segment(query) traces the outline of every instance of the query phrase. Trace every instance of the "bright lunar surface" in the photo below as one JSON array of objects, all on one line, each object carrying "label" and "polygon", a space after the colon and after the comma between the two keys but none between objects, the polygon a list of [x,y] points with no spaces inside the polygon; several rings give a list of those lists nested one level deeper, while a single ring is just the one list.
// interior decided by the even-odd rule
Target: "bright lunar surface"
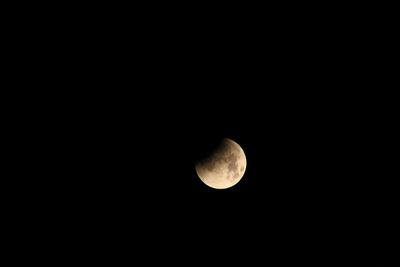
[{"label": "bright lunar surface", "polygon": [[233,186],[239,182],[245,173],[246,165],[246,159],[244,151],[237,143],[230,139],[225,138],[212,154],[203,160],[200,160],[195,166],[197,174],[204,183],[210,187],[217,189],[225,189]]}]

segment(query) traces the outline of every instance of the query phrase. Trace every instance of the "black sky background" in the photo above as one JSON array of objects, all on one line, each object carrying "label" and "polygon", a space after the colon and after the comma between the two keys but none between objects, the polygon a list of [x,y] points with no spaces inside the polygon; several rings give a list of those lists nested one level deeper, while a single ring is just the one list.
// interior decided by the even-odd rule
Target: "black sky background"
[{"label": "black sky background", "polygon": [[[381,49],[371,53],[371,24],[358,22],[341,25],[335,20],[322,23],[323,14],[315,18],[299,15],[295,17],[268,12],[269,16],[249,16],[245,21],[225,19],[211,23],[199,18],[189,22],[190,14],[180,18],[165,16],[155,20],[150,17],[112,16],[112,23],[106,19],[91,19],[74,27],[78,30],[64,34],[73,25],[56,25],[47,52],[52,55],[45,64],[49,68],[63,62],[63,69],[54,68],[47,73],[49,85],[59,88],[48,104],[60,111],[51,115],[54,124],[47,136],[54,141],[53,152],[65,151],[62,159],[55,157],[50,173],[60,178],[56,181],[43,183],[57,199],[54,209],[58,219],[66,225],[65,232],[76,246],[90,246],[92,251],[115,250],[117,254],[150,252],[161,254],[169,247],[177,252],[164,255],[166,261],[184,261],[178,252],[183,248],[189,248],[192,261],[205,263],[212,257],[222,263],[240,260],[270,264],[323,264],[337,262],[343,264],[371,263],[384,264],[392,253],[391,238],[394,227],[394,178],[389,167],[394,161],[390,153],[394,108],[389,95],[382,91],[385,81],[383,73],[376,69]],[[195,174],[194,164],[224,137],[233,139],[244,148],[248,163],[245,175],[235,187],[225,190],[214,190],[205,186]]]},{"label": "black sky background", "polygon": [[[271,56],[263,73],[255,70],[262,67],[251,60],[213,66],[212,59],[198,62],[193,69],[176,73],[163,69],[160,81],[156,77],[160,72],[151,72],[144,80],[152,85],[135,92],[128,90],[109,99],[100,104],[103,115],[99,116],[98,110],[93,110],[93,117],[98,118],[95,131],[87,137],[91,149],[99,153],[95,161],[89,160],[93,165],[85,179],[82,194],[89,198],[90,208],[96,207],[95,218],[100,214],[116,218],[112,225],[122,223],[126,227],[137,222],[157,240],[165,236],[165,245],[176,239],[188,244],[204,242],[217,258],[223,253],[231,253],[245,246],[267,262],[285,260],[292,262],[318,258],[325,262],[327,258],[360,260],[387,260],[379,253],[388,246],[394,194],[391,174],[385,169],[386,157],[381,154],[382,139],[381,132],[385,119],[376,113],[374,89],[349,89],[353,79],[341,77],[345,62],[312,66],[313,56],[296,60],[301,62],[295,69],[272,70],[283,58]],[[207,188],[196,176],[194,163],[225,136],[236,141],[244,148],[248,162],[246,174],[237,186],[223,191]],[[236,257],[248,257],[246,251]],[[294,60],[289,53],[287,61]],[[255,240],[266,245],[260,247]],[[218,56],[212,52],[211,58]]]}]

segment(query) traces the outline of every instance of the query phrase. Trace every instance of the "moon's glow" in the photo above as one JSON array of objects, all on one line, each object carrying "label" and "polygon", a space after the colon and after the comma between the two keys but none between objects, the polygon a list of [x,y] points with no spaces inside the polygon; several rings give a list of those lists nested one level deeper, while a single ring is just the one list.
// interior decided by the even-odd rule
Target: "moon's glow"
[{"label": "moon's glow", "polygon": [[198,162],[195,167],[198,175],[205,184],[216,189],[223,189],[231,187],[238,183],[243,176],[246,169],[246,158],[243,150],[237,143],[230,139],[225,138],[222,141],[220,146],[207,158]]}]

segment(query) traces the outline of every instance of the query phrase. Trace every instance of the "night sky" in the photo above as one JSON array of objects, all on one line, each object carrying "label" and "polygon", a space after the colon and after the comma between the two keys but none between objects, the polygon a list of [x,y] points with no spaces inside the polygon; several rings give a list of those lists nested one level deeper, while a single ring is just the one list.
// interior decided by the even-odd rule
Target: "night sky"
[{"label": "night sky", "polygon": [[[390,239],[394,200],[393,177],[385,167],[388,163],[381,151],[383,142],[380,132],[386,120],[376,117],[364,100],[373,98],[373,93],[366,91],[352,91],[346,87],[342,90],[329,84],[333,77],[321,76],[317,69],[311,74],[300,69],[285,72],[280,76],[270,75],[268,71],[256,78],[250,70],[239,67],[235,72],[219,70],[217,77],[208,77],[207,71],[199,78],[185,77],[184,73],[171,77],[167,83],[184,78],[184,86],[165,85],[164,81],[156,82],[161,91],[145,91],[140,95],[133,92],[119,95],[112,105],[112,115],[102,126],[101,138],[95,142],[101,156],[98,161],[93,162],[97,175],[92,177],[88,188],[98,187],[99,191],[89,189],[96,197],[89,202],[97,207],[100,214],[107,214],[115,227],[121,223],[123,229],[135,223],[164,246],[170,246],[170,240],[179,240],[183,246],[194,246],[199,242],[204,242],[211,254],[223,261],[225,252],[239,258],[247,258],[249,253],[240,250],[244,247],[249,248],[255,259],[273,263],[322,262],[332,258],[336,261],[386,261],[391,248],[386,241]],[[245,175],[237,185],[227,190],[214,190],[204,185],[196,175],[194,164],[200,159],[224,137],[231,138],[240,144],[245,151],[248,163]],[[335,82],[345,84],[348,80],[340,80]]]},{"label": "night sky", "polygon": [[[384,265],[393,249],[390,245],[394,218],[394,178],[388,166],[394,162],[388,151],[391,145],[393,106],[389,103],[390,97],[380,92],[383,79],[370,67],[374,59],[361,44],[362,31],[333,31],[339,25],[310,26],[312,21],[299,25],[298,21],[268,19],[268,27],[245,27],[240,22],[229,28],[226,21],[202,31],[205,25],[201,23],[177,29],[178,22],[167,24],[149,21],[128,36],[124,28],[101,29],[97,32],[83,30],[84,46],[66,56],[72,75],[54,78],[68,87],[68,109],[62,117],[73,127],[64,127],[67,166],[62,169],[65,176],[59,190],[69,198],[63,198],[63,207],[69,211],[77,231],[70,232],[102,250],[115,243],[115,251],[154,252],[155,258],[169,248],[176,252],[165,255],[165,262],[185,261],[180,254],[183,248],[192,248],[188,255],[194,262],[207,263],[210,257],[216,258],[215,263],[229,264],[244,259],[250,267],[254,262],[274,266],[335,263],[342,264],[374,263]],[[195,173],[195,163],[223,138],[230,138],[242,146],[247,158],[247,167],[244,177],[236,186],[225,190],[214,190],[202,183]]]}]

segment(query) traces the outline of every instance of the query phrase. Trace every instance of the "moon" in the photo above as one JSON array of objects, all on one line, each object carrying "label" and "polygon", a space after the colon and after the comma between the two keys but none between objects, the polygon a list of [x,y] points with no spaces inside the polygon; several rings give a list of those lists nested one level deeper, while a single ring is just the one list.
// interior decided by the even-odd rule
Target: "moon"
[{"label": "moon", "polygon": [[224,138],[220,144],[209,156],[202,160],[198,161],[195,165],[196,172],[200,179],[208,186],[215,189],[224,189],[229,188],[237,184],[243,176],[245,172],[247,163],[245,154],[242,148],[237,143],[230,139]]}]

